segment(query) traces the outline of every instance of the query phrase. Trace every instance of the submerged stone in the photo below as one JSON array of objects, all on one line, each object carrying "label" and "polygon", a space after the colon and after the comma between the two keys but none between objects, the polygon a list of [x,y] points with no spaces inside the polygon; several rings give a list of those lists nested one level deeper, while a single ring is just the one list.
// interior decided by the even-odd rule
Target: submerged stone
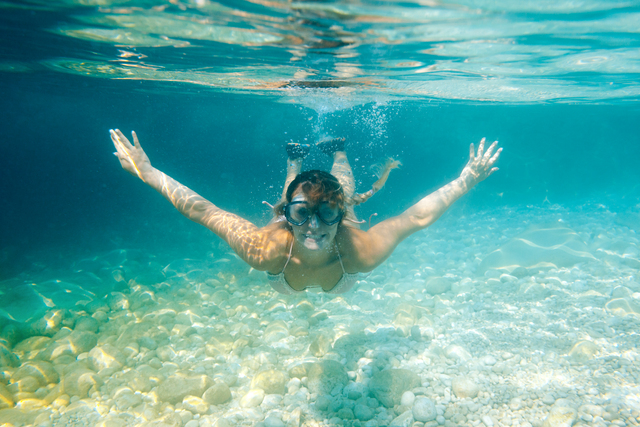
[{"label": "submerged stone", "polygon": [[[0,409],[12,408],[14,404],[13,396],[11,392],[1,383],[0,384]],[[0,422],[2,422],[1,418]]]},{"label": "submerged stone", "polygon": [[331,360],[325,360],[315,363],[304,364],[307,378],[307,388],[312,393],[316,393],[320,395],[329,395],[336,386],[344,387],[348,382],[348,377],[347,372],[344,366],[338,362]]},{"label": "submerged stone", "polygon": [[126,357],[124,355],[120,350],[113,346],[108,344],[106,344],[101,346],[95,347],[89,352],[88,360],[90,367],[96,371],[109,368],[119,370],[124,366]]},{"label": "submerged stone", "polygon": [[631,315],[640,316],[640,304],[637,303],[630,298],[617,298],[613,299],[606,303],[605,307],[607,311],[617,316],[624,316]]},{"label": "submerged stone", "polygon": [[437,295],[442,294],[448,292],[451,288],[451,280],[443,277],[434,277],[426,280],[426,292],[432,295]]},{"label": "submerged stone", "polygon": [[285,394],[285,389],[286,377],[283,372],[275,370],[267,370],[256,374],[251,383],[251,388],[253,389],[258,388],[264,390],[266,394],[278,394],[282,395]]},{"label": "submerged stone", "polygon": [[414,421],[413,414],[411,410],[407,410],[392,420],[388,427],[409,427],[413,425]]},{"label": "submerged stone", "polygon": [[362,421],[368,421],[374,417],[375,413],[373,409],[366,405],[358,404],[357,403],[354,407],[353,412],[356,419]]},{"label": "submerged stone", "polygon": [[475,398],[480,390],[480,388],[471,378],[467,377],[457,377],[452,380],[452,389],[458,398]]},{"label": "submerged stone", "polygon": [[33,424],[34,421],[38,415],[38,411],[24,411],[19,409],[13,408],[0,410],[0,425],[17,426],[24,426]]},{"label": "submerged stone", "polygon": [[41,318],[31,323],[28,328],[28,335],[48,336],[52,336],[61,329],[64,316],[64,312],[61,310],[50,310]]},{"label": "submerged stone", "polygon": [[62,384],[64,393],[70,396],[77,396],[81,398],[85,398],[91,388],[95,386],[98,387],[103,383],[101,378],[94,372],[87,369],[81,369],[74,370],[64,377]]},{"label": "submerged stone", "polygon": [[231,400],[232,396],[228,385],[223,382],[219,382],[214,385],[205,391],[203,395],[203,400],[210,404],[214,405],[218,405],[223,404]]},{"label": "submerged stone", "polygon": [[574,362],[580,363],[584,363],[587,361],[592,359],[599,350],[598,345],[590,341],[579,341],[574,345],[569,354],[569,355]]},{"label": "submerged stone", "polygon": [[213,385],[213,380],[204,375],[189,377],[178,375],[174,375],[163,381],[157,389],[157,393],[159,400],[173,404],[181,402],[185,396],[192,395],[192,396],[201,397],[206,389],[207,389]]},{"label": "submerged stone", "polygon": [[19,360],[17,356],[10,351],[7,347],[0,343],[0,368],[7,367],[15,367],[19,366]]},{"label": "submerged stone", "polygon": [[320,333],[312,342],[309,347],[309,352],[316,357],[321,357],[325,355],[331,348],[331,338],[324,333]]},{"label": "submerged stone", "polygon": [[182,403],[183,404],[183,408],[193,413],[203,414],[207,413],[209,407],[208,403],[201,398],[194,396],[185,396]]},{"label": "submerged stone", "polygon": [[436,407],[434,402],[431,399],[421,396],[416,398],[414,403],[412,409],[413,416],[416,421],[423,422],[431,421],[436,419],[437,415]]},{"label": "submerged stone", "polygon": [[42,359],[49,360],[65,355],[76,356],[82,353],[87,352],[93,348],[97,343],[97,337],[94,333],[86,331],[73,331],[67,336],[51,343],[47,347],[38,357]]},{"label": "submerged stone", "polygon": [[80,331],[86,331],[95,333],[98,332],[99,326],[99,322],[95,319],[91,317],[86,316],[81,318],[77,319],[73,330]]},{"label": "submerged stone", "polygon": [[470,353],[462,347],[453,344],[446,347],[444,351],[446,357],[449,359],[455,360],[459,362],[466,362],[472,359],[472,357]]},{"label": "submerged stone", "polygon": [[380,371],[373,375],[369,384],[370,391],[385,407],[390,408],[400,404],[401,398],[403,393],[421,385],[420,376],[409,370],[403,369],[389,369],[391,370]]},{"label": "submerged stone", "polygon": [[289,332],[287,327],[285,323],[280,320],[276,320],[268,325],[264,332],[263,338],[266,343],[271,344],[289,336]]},{"label": "submerged stone", "polygon": [[257,406],[261,404],[265,396],[265,392],[261,389],[252,389],[248,393],[244,395],[240,401],[240,406],[243,408],[252,408]]},{"label": "submerged stone", "polygon": [[60,380],[59,374],[51,363],[44,361],[28,361],[21,365],[19,369],[12,375],[12,381],[16,381],[28,376],[29,376],[35,379],[40,387],[52,383],[58,383]]},{"label": "submerged stone", "polygon": [[558,406],[554,406],[551,410],[549,416],[545,420],[542,427],[571,427],[574,423],[577,417],[577,410],[573,408],[567,407]]}]

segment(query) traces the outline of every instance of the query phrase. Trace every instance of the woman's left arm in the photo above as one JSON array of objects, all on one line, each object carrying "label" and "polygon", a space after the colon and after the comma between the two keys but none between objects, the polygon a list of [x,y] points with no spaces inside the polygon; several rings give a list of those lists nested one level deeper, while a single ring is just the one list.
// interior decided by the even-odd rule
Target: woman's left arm
[{"label": "woman's left arm", "polygon": [[397,245],[408,236],[433,224],[452,204],[476,185],[499,169],[493,166],[499,158],[502,148],[494,152],[497,146],[497,140],[484,152],[485,141],[484,137],[480,143],[476,154],[474,144],[470,144],[470,159],[458,178],[434,192],[428,195],[399,215],[381,222],[360,236],[361,242],[353,243],[359,246],[355,249],[359,255],[360,262],[366,270],[373,269],[389,257]]}]

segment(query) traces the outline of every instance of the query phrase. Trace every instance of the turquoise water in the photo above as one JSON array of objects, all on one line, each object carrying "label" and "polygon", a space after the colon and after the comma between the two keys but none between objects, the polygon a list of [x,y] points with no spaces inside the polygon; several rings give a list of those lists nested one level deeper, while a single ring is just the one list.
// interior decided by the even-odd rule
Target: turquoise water
[{"label": "turquoise water", "polygon": [[[3,140],[0,146],[2,220],[0,232],[0,425],[202,426],[255,425],[264,426],[632,426],[640,424],[640,280],[639,55],[640,1],[432,1],[400,2],[170,1],[60,1],[2,2],[0,15]],[[460,200],[433,226],[408,238],[383,265],[341,297],[314,292],[290,296],[274,293],[263,274],[249,268],[215,235],[183,218],[162,197],[120,169],[107,133],[113,128],[136,131],[154,166],[215,203],[262,226],[271,216],[263,201],[277,202],[285,178],[285,142],[314,142],[328,135],[345,137],[359,192],[368,190],[377,178],[371,166],[390,155],[403,161],[382,191],[356,210],[358,217],[374,223],[397,214],[458,176],[468,158],[468,145],[485,137],[505,148],[496,173]],[[330,169],[330,160],[314,148],[304,168]]]}]

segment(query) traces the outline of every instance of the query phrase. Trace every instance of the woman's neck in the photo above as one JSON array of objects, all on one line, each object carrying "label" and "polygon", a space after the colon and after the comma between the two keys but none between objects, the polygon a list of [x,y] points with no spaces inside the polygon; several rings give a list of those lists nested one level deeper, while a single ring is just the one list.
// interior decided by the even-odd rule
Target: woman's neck
[{"label": "woman's neck", "polygon": [[325,265],[334,260],[337,255],[336,245],[335,240],[330,243],[328,248],[313,250],[307,248],[302,244],[297,241],[294,242],[292,253],[297,259],[301,261],[303,265],[310,267],[317,267]]}]

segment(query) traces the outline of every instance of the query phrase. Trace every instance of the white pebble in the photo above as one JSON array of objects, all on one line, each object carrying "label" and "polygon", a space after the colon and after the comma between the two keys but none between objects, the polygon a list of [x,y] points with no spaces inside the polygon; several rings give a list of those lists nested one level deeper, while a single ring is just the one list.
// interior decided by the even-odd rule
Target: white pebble
[{"label": "white pebble", "polygon": [[282,420],[281,420],[276,416],[272,414],[265,418],[264,423],[265,427],[284,427],[285,425]]},{"label": "white pebble", "polygon": [[413,406],[414,401],[416,400],[416,396],[411,391],[407,391],[402,394],[401,401],[401,405],[409,407]]},{"label": "white pebble", "polygon": [[245,396],[243,396],[240,402],[240,406],[244,408],[251,408],[260,405],[264,399],[265,395],[264,391],[260,389],[250,390]]},{"label": "white pebble", "polygon": [[434,402],[430,399],[422,396],[415,399],[415,403],[412,409],[413,416],[415,420],[421,422],[425,422],[434,420],[437,416],[437,411]]},{"label": "white pebble", "polygon": [[542,402],[548,405],[550,405],[554,404],[556,400],[554,396],[552,394],[548,393],[549,394],[544,395],[542,399]]},{"label": "white pebble", "polygon": [[488,355],[486,356],[485,356],[481,359],[483,364],[488,366],[492,366],[496,364],[497,362],[497,361],[493,356],[489,355]]}]

